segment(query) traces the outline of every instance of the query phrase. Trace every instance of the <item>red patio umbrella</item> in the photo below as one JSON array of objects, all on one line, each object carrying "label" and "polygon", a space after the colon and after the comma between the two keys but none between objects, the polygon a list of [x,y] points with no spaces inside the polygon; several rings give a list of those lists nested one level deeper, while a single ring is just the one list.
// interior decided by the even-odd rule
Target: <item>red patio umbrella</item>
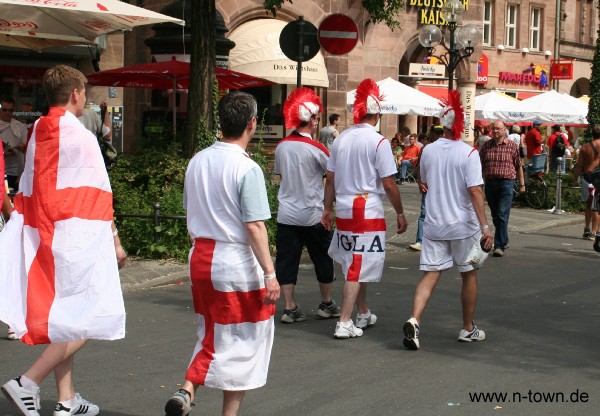
[{"label": "red patio umbrella", "polygon": [[[190,66],[189,62],[177,61],[174,56],[170,61],[156,62],[141,64],[94,73],[87,76],[89,85],[134,88],[165,89],[185,89],[189,87]],[[245,74],[217,67],[215,73],[220,88],[227,89],[237,89],[273,85],[271,81]],[[173,129],[175,134],[175,103],[173,99]]]}]

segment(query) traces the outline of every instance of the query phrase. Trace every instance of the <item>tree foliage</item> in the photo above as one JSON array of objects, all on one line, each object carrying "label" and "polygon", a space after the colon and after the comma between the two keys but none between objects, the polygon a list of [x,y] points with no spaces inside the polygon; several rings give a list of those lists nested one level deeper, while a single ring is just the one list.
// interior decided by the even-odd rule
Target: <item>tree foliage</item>
[{"label": "tree foliage", "polygon": [[[592,129],[595,125],[600,125],[600,25],[597,32],[596,47],[592,64],[590,83],[590,98],[587,119],[589,124],[584,136],[584,141],[591,141],[592,133],[591,135]],[[600,19],[600,2],[598,2],[598,16]]]},{"label": "tree foliage", "polygon": [[[367,21],[367,25],[374,24],[383,23],[391,29],[400,28],[400,22],[396,20],[396,16],[404,7],[404,0],[362,0],[362,4],[364,8],[369,14],[371,18]],[[275,16],[277,11],[280,9],[285,1],[294,2],[291,0],[264,0],[263,4],[266,10],[270,12]]]}]

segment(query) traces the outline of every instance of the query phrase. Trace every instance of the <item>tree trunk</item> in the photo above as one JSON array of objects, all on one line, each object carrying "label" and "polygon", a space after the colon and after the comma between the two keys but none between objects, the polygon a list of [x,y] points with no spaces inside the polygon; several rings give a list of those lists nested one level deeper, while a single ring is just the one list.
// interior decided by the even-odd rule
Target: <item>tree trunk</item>
[{"label": "tree trunk", "polygon": [[187,113],[183,144],[183,157],[191,158],[195,153],[198,145],[198,128],[201,118],[205,118],[207,130],[212,132],[213,122],[213,107],[212,92],[215,62],[216,12],[215,0],[197,0],[192,3],[191,28],[191,47],[190,78],[188,94]]},{"label": "tree trunk", "polygon": [[[597,31],[596,48],[592,64],[590,83],[590,98],[587,119],[589,125],[585,133],[585,141],[591,141],[592,137],[592,130],[594,126],[600,124],[600,26]],[[597,14],[600,19],[600,1],[597,7],[598,7]]]}]

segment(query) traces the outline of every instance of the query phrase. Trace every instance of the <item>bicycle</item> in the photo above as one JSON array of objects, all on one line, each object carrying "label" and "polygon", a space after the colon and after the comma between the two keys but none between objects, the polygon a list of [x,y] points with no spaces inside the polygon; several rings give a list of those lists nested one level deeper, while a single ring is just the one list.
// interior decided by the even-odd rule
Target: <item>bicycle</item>
[{"label": "bicycle", "polygon": [[545,153],[537,155],[534,155],[530,164],[524,165],[525,187],[525,192],[521,195],[519,193],[519,186],[515,181],[515,186],[513,190],[514,200],[521,196],[528,206],[535,209],[540,209],[545,207],[547,202],[548,192],[547,185],[544,180],[543,176],[545,169],[547,159],[547,155]]}]

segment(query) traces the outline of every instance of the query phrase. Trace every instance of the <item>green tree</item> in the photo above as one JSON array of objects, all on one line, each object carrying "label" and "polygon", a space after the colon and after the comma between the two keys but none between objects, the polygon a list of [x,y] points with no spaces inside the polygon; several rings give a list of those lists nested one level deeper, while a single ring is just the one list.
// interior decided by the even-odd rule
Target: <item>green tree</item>
[{"label": "green tree", "polygon": [[[367,25],[374,24],[383,23],[391,29],[400,28],[400,22],[396,20],[396,16],[404,7],[404,0],[361,0],[362,5],[369,14],[371,18],[367,21]],[[266,10],[270,12],[275,16],[278,9],[280,9],[285,1],[294,2],[291,0],[264,0],[264,6]]]},{"label": "green tree", "polygon": [[[589,124],[584,134],[583,142],[591,141],[592,133],[591,135],[592,129],[595,125],[600,125],[600,25],[597,31],[596,48],[592,64],[592,68],[590,82],[590,98],[587,119]],[[600,1],[597,4],[598,11],[597,11],[599,19],[600,17]]]}]

